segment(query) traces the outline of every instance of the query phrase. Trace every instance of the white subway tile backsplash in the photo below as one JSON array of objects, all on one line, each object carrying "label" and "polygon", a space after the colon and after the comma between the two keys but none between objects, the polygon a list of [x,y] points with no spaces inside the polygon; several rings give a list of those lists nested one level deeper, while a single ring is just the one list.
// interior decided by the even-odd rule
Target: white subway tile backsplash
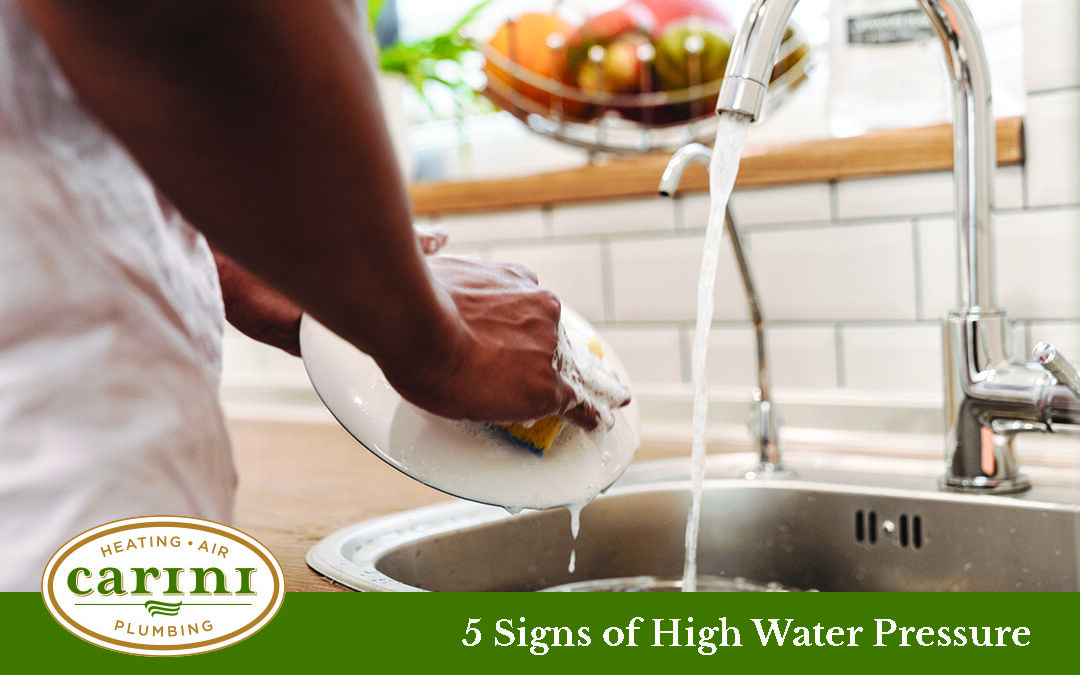
[{"label": "white subway tile backsplash", "polygon": [[1080,89],[1030,96],[1024,125],[1029,206],[1080,204]]},{"label": "white subway tile backsplash", "polygon": [[855,327],[847,326],[842,329],[842,348],[846,388],[863,391],[890,392],[914,392],[935,393],[943,390],[942,332],[939,325],[898,326]]},{"label": "white subway tile backsplash", "polygon": [[[735,190],[730,204],[736,221],[742,227],[764,224],[822,222],[830,220],[830,189],[827,183],[809,183],[789,186]],[[682,222],[685,229],[704,229],[707,224],[710,197],[706,194],[692,194],[682,198]]]},{"label": "white subway tile backsplash", "polygon": [[772,380],[775,387],[796,389],[834,389],[837,385],[836,332],[833,327],[786,327],[769,326],[766,334]]},{"label": "white subway tile backsplash", "polygon": [[655,231],[670,231],[675,229],[675,210],[673,199],[656,197],[654,198],[592,203],[583,205],[563,206],[555,206],[551,211],[553,234],[557,236],[598,235],[626,232]]},{"label": "white subway tile backsplash", "polygon": [[[919,318],[937,320],[942,319],[958,306],[957,279],[958,266],[956,222],[951,216],[920,219],[918,225],[920,288],[922,296],[922,307]],[[1017,219],[1023,220],[1027,216],[1018,213],[1000,214],[993,217],[993,235],[994,249],[1004,246],[1006,250],[999,251],[996,261],[1001,261],[1012,255],[1008,247],[1012,246],[1013,237],[1023,234],[1015,231]],[[1003,281],[995,265],[995,276],[997,280],[997,304],[1013,315],[1017,314],[1018,308],[1007,302],[1015,297],[1008,295],[1007,287],[1012,283],[1007,275]],[[997,235],[998,230],[1001,226],[1014,228],[1014,232]],[[1000,294],[1003,290],[1007,291],[1005,298]]]},{"label": "white subway tile backsplash", "polygon": [[837,205],[839,218],[843,220],[876,217],[891,217],[951,213],[953,209],[953,183],[951,171],[841,181],[837,183]]},{"label": "white subway tile backsplash", "polygon": [[231,326],[227,326],[223,342],[223,364],[222,375],[223,381],[242,381],[247,382],[261,380],[276,382],[287,380],[303,383],[308,380],[301,360],[285,352],[252,339],[241,333]]},{"label": "white subway tile backsplash", "polygon": [[830,185],[822,183],[809,183],[807,184],[754,189],[742,189],[734,192],[732,200],[732,208],[737,224],[748,226],[763,224],[818,222],[828,221],[831,216],[831,208]]},{"label": "white subway tile backsplash", "polygon": [[919,281],[922,300],[919,319],[942,320],[951,311],[957,308],[958,263],[957,252],[957,235],[955,219],[951,217],[932,218],[920,219],[917,226],[918,234]]},{"label": "white subway tile backsplash", "polygon": [[1002,166],[997,168],[995,176],[994,205],[996,209],[1018,209],[1024,206],[1023,168],[1019,166]]},{"label": "white subway tile backsplash", "polygon": [[540,208],[447,216],[439,220],[448,230],[449,243],[469,243],[521,239],[540,238],[544,236],[544,213]]},{"label": "white subway tile backsplash", "polygon": [[677,198],[681,228],[688,230],[704,230],[707,226],[709,214],[710,196],[706,193],[691,193]]},{"label": "white subway tile backsplash", "polygon": [[603,337],[609,344],[625,367],[634,385],[647,384],[669,384],[682,382],[682,365],[680,329],[676,327],[638,328],[630,327],[605,327],[601,332]]},{"label": "white subway tile backsplash", "polygon": [[[773,388],[783,389],[834,389],[837,385],[837,373],[835,331],[832,327],[786,327],[769,326],[766,331],[767,349]],[[745,386],[750,391],[756,384],[756,357],[754,332],[750,327],[714,326],[710,334],[707,361],[708,383],[712,386]]]},{"label": "white subway tile backsplash", "polygon": [[231,326],[227,324],[223,340],[222,368],[224,372],[229,374],[258,372],[261,367],[260,350],[251,348],[256,343]]},{"label": "white subway tile backsplash", "polygon": [[[618,321],[695,321],[696,315],[698,284],[704,241],[704,237],[675,237],[611,242],[610,247],[614,309],[614,319]],[[718,264],[715,299],[715,320],[745,320],[747,316],[745,301],[729,244],[725,239]]]},{"label": "white subway tile backsplash", "polygon": [[1080,86],[1080,3],[1075,0],[1024,0],[1023,12],[1025,78],[1027,89],[1033,91]]},{"label": "white subway tile backsplash", "polygon": [[306,383],[308,379],[302,360],[277,348],[256,342],[255,347],[262,351],[261,359],[264,372],[271,374],[276,378],[286,379],[299,383]]},{"label": "white subway tile backsplash", "polygon": [[1010,319],[1007,329],[1006,340],[1006,353],[1011,356],[1025,360],[1030,352],[1028,345],[1028,331],[1029,323]]},{"label": "white subway tile backsplash", "polygon": [[[952,213],[955,209],[952,172],[934,172],[900,176],[842,181],[837,184],[837,204],[839,217],[844,220],[873,217],[889,217]],[[1023,207],[1023,170],[1020,166],[997,167],[995,175],[994,205],[999,209],[1014,209]]]},{"label": "white subway tile backsplash", "polygon": [[765,320],[822,320],[915,319],[915,289],[912,229],[908,221],[857,226],[838,226],[774,232],[753,232],[748,236],[752,245],[750,256],[762,301]]},{"label": "white subway tile backsplash", "polygon": [[521,263],[531,268],[536,274],[541,285],[554,291],[564,303],[590,321],[602,321],[605,317],[603,290],[603,270],[600,247],[593,243],[576,243],[572,244],[544,244],[516,247],[492,246],[491,257],[495,261]]},{"label": "white subway tile backsplash", "polygon": [[714,326],[709,335],[706,368],[708,386],[736,386],[747,387],[748,402],[752,388],[756,385],[756,368],[753,331],[748,327],[722,327]]},{"label": "white subway tile backsplash", "polygon": [[1075,365],[1078,363],[1080,352],[1080,322],[1074,321],[1072,322],[1034,322],[1028,326],[1028,333],[1031,339],[1019,344],[1023,350],[1022,356],[1028,357],[1035,344],[1046,341],[1054,345],[1062,355]]},{"label": "white subway tile backsplash", "polygon": [[996,221],[994,248],[995,268],[997,272],[997,296],[999,304],[1014,317],[1025,319],[1062,319],[1080,316],[1080,209],[1057,210],[1000,215]]}]

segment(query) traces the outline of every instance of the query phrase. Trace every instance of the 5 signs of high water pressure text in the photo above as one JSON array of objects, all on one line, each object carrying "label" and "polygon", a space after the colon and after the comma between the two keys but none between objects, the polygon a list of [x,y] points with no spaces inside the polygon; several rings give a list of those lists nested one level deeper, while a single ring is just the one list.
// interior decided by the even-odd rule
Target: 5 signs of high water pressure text
[{"label": "5 signs of high water pressure text", "polygon": [[822,624],[806,625],[791,619],[774,618],[748,619],[741,628],[723,616],[713,623],[695,622],[694,617],[650,619],[638,616],[625,625],[604,627],[598,630],[589,626],[559,627],[531,625],[524,616],[517,619],[502,618],[489,623],[481,619],[469,619],[461,644],[469,648],[484,644],[500,647],[522,647],[538,657],[548,653],[554,648],[573,647],[689,647],[706,656],[714,654],[722,647],[740,647],[752,644],[764,647],[1025,647],[1031,645],[1031,630],[1023,626],[905,626],[887,618],[875,618],[866,625],[828,626]]}]

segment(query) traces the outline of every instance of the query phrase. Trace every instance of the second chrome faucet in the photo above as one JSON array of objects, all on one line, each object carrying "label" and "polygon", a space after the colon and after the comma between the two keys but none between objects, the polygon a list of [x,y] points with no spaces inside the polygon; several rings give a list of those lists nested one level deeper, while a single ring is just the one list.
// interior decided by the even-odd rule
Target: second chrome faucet
[{"label": "second chrome faucet", "polygon": [[[764,321],[760,302],[738,230],[729,207],[725,213],[724,229],[730,241],[742,284],[755,337],[756,357],[756,387],[753,393],[750,428],[758,458],[757,466],[747,472],[747,478],[791,476],[783,467],[780,453],[777,416],[772,400]],[[662,196],[674,196],[686,167],[695,162],[702,164],[708,169],[712,154],[712,149],[698,143],[692,143],[681,148],[672,156],[661,178],[659,191]]]}]

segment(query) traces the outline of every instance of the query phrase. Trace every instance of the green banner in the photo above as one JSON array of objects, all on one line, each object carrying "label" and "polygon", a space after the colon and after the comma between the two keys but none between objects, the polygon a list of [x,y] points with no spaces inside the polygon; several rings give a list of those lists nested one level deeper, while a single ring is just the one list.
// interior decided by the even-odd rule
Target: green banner
[{"label": "green banner", "polygon": [[112,672],[200,668],[199,674],[265,665],[279,672],[331,664],[358,670],[381,667],[466,667],[477,672],[542,673],[594,665],[607,668],[724,667],[868,668],[875,672],[910,671],[913,667],[1020,668],[1071,662],[1076,651],[1075,618],[1080,601],[1077,594],[844,594],[810,593],[441,594],[289,593],[276,617],[261,631],[233,646],[201,655],[159,658],[119,654],[85,642],[65,630],[47,611],[39,594],[0,594],[0,633],[3,637],[5,670],[12,666],[103,667]]}]

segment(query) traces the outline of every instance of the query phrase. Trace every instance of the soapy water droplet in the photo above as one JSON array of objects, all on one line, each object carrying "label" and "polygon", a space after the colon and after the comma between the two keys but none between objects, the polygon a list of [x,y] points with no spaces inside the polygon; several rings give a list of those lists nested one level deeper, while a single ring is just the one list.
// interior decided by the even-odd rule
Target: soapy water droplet
[{"label": "soapy water droplet", "polygon": [[571,531],[572,539],[576,541],[580,528],[580,516],[583,505],[579,504],[567,506],[571,519]]}]

